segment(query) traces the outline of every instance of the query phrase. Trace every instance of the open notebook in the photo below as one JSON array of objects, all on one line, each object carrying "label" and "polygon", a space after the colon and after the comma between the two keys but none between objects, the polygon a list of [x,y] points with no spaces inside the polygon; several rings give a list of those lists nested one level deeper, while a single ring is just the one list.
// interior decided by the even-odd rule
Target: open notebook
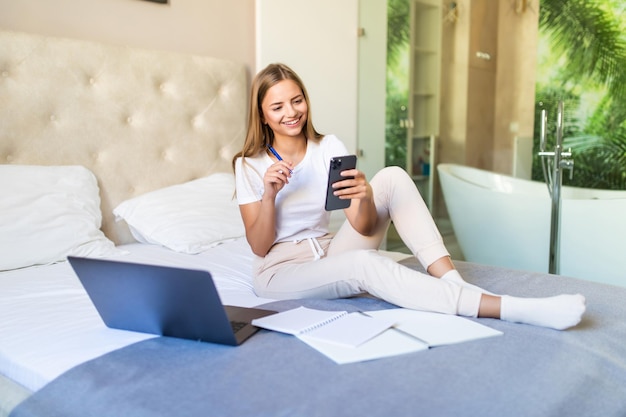
[{"label": "open notebook", "polygon": [[[501,331],[494,329],[472,320],[458,316],[418,311],[403,308],[368,311],[364,313],[352,313],[332,311],[323,311],[300,307],[252,321],[257,326],[294,335],[307,344],[339,364],[358,362],[426,350],[432,347],[466,342],[501,335]],[[355,318],[356,330],[352,328],[351,318]],[[360,333],[360,337],[354,336],[352,332]],[[345,337],[349,342],[341,340]]]},{"label": "open notebook", "polygon": [[294,335],[303,340],[318,341],[348,347],[356,347],[373,338],[393,326],[394,322],[393,318],[376,318],[359,313],[349,313],[345,311],[331,311],[311,309],[306,307],[299,307],[294,309],[252,320],[253,325],[271,330]]}]

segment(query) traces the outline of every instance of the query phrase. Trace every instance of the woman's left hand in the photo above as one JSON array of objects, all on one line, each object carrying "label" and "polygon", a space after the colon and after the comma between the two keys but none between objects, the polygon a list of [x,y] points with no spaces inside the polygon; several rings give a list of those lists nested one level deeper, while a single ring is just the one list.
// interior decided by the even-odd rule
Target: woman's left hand
[{"label": "woman's left hand", "polygon": [[350,206],[344,211],[348,220],[354,229],[361,234],[367,236],[371,235],[375,230],[377,222],[377,213],[374,201],[372,188],[366,178],[364,173],[356,169],[341,171],[341,176],[352,176],[355,178],[338,181],[332,185],[335,189],[334,194],[343,199],[352,199]]},{"label": "woman's left hand", "polygon": [[373,191],[364,173],[356,169],[349,170],[344,170],[339,174],[343,177],[353,177],[355,178],[341,180],[334,183],[332,187],[336,190],[333,193],[341,199],[346,199],[371,200],[373,196]]}]

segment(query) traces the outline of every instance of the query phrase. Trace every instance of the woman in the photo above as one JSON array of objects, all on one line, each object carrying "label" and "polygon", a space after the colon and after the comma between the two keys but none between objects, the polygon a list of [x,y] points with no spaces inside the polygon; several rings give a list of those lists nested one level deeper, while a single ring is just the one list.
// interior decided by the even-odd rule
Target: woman
[{"label": "woman", "polygon": [[[539,298],[522,298],[494,295],[464,281],[454,266],[425,204],[410,177],[399,167],[385,167],[368,182],[364,174],[357,169],[343,171],[342,175],[353,177],[335,183],[336,193],[341,199],[351,199],[350,206],[344,210],[347,219],[335,236],[328,232],[330,214],[324,210],[330,157],[348,155],[346,147],[336,136],[319,134],[313,126],[307,92],[300,78],[284,64],[271,64],[257,74],[252,83],[248,129],[243,149],[232,159],[236,175],[236,190],[248,242],[256,256],[253,273],[255,291],[259,296],[280,299],[307,298],[339,298],[368,293],[405,308],[476,317],[488,317],[560,329],[564,329],[578,324],[585,310],[585,299],[581,294]],[[426,269],[428,275],[403,266],[379,253],[378,249],[392,220],[407,247]]]}]

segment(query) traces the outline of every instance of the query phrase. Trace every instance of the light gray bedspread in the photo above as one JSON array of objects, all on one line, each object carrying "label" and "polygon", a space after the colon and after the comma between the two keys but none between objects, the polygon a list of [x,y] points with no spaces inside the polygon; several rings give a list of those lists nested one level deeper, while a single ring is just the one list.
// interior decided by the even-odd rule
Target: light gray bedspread
[{"label": "light gray bedspread", "polygon": [[[68,417],[77,416],[348,416],[583,416],[626,417],[626,289],[557,276],[517,271],[457,262],[457,266],[466,279],[493,292],[524,296],[539,296],[579,292],[587,296],[588,310],[581,325],[565,332],[487,319],[478,321],[504,332],[503,336],[441,347],[406,355],[347,365],[338,365],[292,336],[262,330],[238,348],[167,338],[152,339],[111,353],[70,370],[14,409],[11,417],[58,416]],[[264,307],[282,311],[301,305],[325,309],[368,310],[394,307],[379,300],[361,297],[345,300],[312,300],[275,302]]]}]

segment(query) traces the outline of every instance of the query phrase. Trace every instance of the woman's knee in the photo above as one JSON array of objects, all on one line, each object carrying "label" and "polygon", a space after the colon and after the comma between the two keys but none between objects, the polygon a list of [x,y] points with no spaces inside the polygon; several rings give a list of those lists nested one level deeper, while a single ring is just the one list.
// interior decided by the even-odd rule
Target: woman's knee
[{"label": "woman's knee", "polygon": [[374,188],[392,189],[398,186],[405,187],[409,185],[414,188],[414,184],[411,178],[405,170],[397,166],[390,166],[382,169],[376,173],[370,182]]},{"label": "woman's knee", "polygon": [[408,174],[405,170],[398,166],[389,166],[383,168],[376,173],[372,179],[372,181],[379,179],[391,179],[391,180],[400,178],[404,177],[409,178]]}]

